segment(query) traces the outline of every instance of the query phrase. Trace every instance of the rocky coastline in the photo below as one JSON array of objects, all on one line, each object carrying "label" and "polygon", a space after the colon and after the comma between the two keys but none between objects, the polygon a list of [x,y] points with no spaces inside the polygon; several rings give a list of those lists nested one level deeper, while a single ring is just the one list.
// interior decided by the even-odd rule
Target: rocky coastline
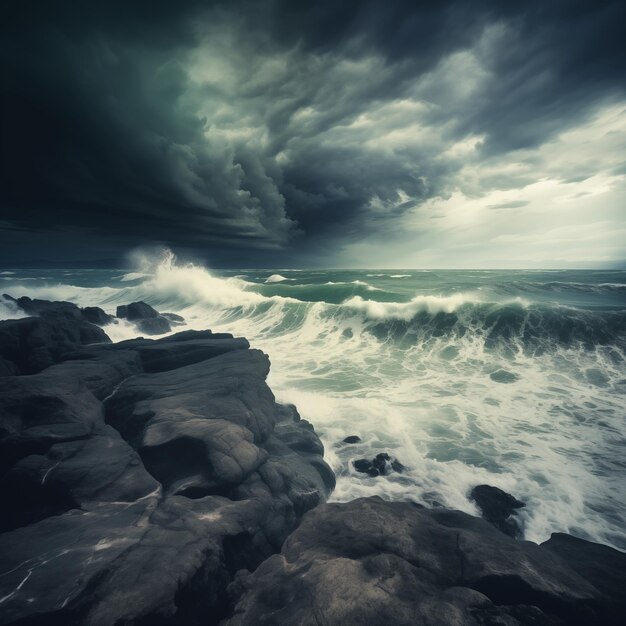
[{"label": "rocky coastline", "polygon": [[[184,320],[141,303],[129,303],[111,315],[99,308],[3,296],[5,304],[25,316],[0,323],[0,624],[43,626],[55,624],[120,625],[353,625],[386,624],[549,625],[626,623],[626,553],[557,532],[542,545],[520,540],[514,512],[524,504],[489,485],[476,486],[471,495],[483,512],[483,519],[443,508],[428,509],[409,502],[387,502],[376,497],[326,504],[336,482],[319,437],[294,406],[278,405],[266,381],[270,363],[266,354],[251,348],[246,339],[209,331],[185,331],[157,339],[140,338],[113,344],[106,334],[106,326],[121,318],[135,324],[140,335],[167,333]],[[404,469],[399,460],[377,457],[360,464],[369,477]]]}]

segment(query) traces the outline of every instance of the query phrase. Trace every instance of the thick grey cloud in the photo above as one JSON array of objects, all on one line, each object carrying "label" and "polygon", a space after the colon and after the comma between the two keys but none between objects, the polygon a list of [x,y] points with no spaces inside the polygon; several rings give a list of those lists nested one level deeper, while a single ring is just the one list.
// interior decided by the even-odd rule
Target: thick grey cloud
[{"label": "thick grey cloud", "polygon": [[[258,2],[68,2],[11,2],[5,12],[3,39],[2,191],[0,238],[6,239],[3,262],[36,244],[39,256],[72,254],[72,240],[81,239],[74,253],[89,256],[87,241],[113,255],[129,246],[157,242],[209,252],[213,261],[226,264],[307,264],[323,253],[331,259],[344,246],[376,234],[392,236],[429,200],[450,198],[460,190],[468,197],[532,184],[544,163],[532,152],[624,96],[625,47],[620,26],[626,19],[622,2],[355,2],[293,2],[273,0]],[[553,175],[572,180],[602,172],[603,163],[583,163]],[[527,166],[504,172],[491,165],[520,150]],[[490,208],[525,207],[527,200],[506,200]],[[466,171],[469,157],[483,166],[478,173]]]}]

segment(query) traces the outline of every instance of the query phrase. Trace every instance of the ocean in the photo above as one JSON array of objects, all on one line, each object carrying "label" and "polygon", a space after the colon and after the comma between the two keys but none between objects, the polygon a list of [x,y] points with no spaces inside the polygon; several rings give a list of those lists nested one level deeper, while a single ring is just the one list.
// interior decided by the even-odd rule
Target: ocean
[{"label": "ocean", "polygon": [[[273,366],[268,381],[279,401],[295,403],[303,417],[312,422],[325,444],[327,459],[339,478],[332,499],[338,502],[372,494],[389,499],[410,499],[428,506],[445,506],[478,513],[466,496],[474,485],[485,483],[502,488],[528,504],[519,514],[525,538],[539,543],[558,530],[626,550],[626,271],[514,270],[216,270],[176,262],[172,255],[145,259],[130,270],[1,270],[0,290],[11,295],[71,301],[81,306],[97,305],[114,314],[116,306],[143,299],[160,311],[182,314],[188,324],[173,330],[208,328],[243,335],[269,355]],[[373,478],[355,471],[351,460],[372,457],[379,452],[388,452],[408,468],[403,472]],[[114,342],[138,335],[129,322],[104,327]],[[0,305],[0,319],[20,316],[9,303]],[[352,446],[341,442],[347,435],[358,435],[362,442]]]}]

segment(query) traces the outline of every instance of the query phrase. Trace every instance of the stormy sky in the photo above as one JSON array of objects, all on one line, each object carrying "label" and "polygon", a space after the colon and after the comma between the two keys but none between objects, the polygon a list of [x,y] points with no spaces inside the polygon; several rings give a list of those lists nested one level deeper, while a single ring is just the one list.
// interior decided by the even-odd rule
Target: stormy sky
[{"label": "stormy sky", "polygon": [[625,267],[626,260],[626,3],[567,0],[514,2],[490,1],[308,1],[276,0],[213,2],[176,1],[91,2],[5,0],[2,10],[2,186],[0,202],[0,263],[6,266],[40,262],[100,263],[115,260],[137,246],[161,244],[225,267]]}]

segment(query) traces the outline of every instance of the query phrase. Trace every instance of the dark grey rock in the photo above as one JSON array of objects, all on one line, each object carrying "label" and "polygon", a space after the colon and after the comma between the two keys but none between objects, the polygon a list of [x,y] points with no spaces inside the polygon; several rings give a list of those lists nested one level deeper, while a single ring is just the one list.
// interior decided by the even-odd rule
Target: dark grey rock
[{"label": "dark grey rock", "polygon": [[11,506],[3,506],[0,513],[0,530],[5,530],[22,526],[73,508],[89,508],[92,504],[112,501],[131,502],[156,490],[159,485],[144,469],[135,451],[125,443],[116,431],[105,424],[103,406],[80,381],[59,369],[52,368],[34,376],[5,378],[0,380],[0,493],[1,500]]},{"label": "dark grey rock", "polygon": [[0,357],[0,377],[7,376],[18,375],[20,372],[19,367],[15,363],[4,358]]},{"label": "dark grey rock", "polygon": [[29,315],[80,321],[84,319],[80,308],[76,305],[72,303],[64,301],[52,301],[33,299],[25,296],[15,299],[5,294],[3,298],[13,300],[25,313]]},{"label": "dark grey rock", "polygon": [[118,306],[116,310],[116,316],[119,318],[128,319],[129,321],[133,321],[145,319],[155,318],[159,317],[159,312],[145,302],[140,301],[131,304]]},{"label": "dark grey rock", "polygon": [[0,322],[0,358],[3,359],[5,375],[37,373],[60,359],[63,354],[83,345],[110,342],[109,338],[101,328],[78,318],[70,317],[61,314],[57,317],[30,317]]},{"label": "dark grey rock", "polygon": [[169,320],[148,304],[140,301],[126,305],[121,305],[117,307],[116,314],[118,318],[126,319],[136,324],[139,333],[150,335],[154,335],[163,334],[171,331],[171,325]]},{"label": "dark grey rock", "polygon": [[[256,350],[235,350],[187,366],[161,373],[139,375],[126,380],[106,403],[108,420],[139,453],[151,473],[157,477],[169,493],[220,494],[243,481],[260,467],[269,457],[262,445],[276,429],[277,411],[273,395],[264,381],[269,369],[267,356]],[[291,446],[290,453],[300,445],[302,451],[322,457],[323,449],[315,436],[300,422],[298,438],[292,431],[283,435]],[[282,430],[276,430],[276,436],[282,435]]]},{"label": "dark grey rock", "polygon": [[112,322],[114,318],[106,313],[99,307],[90,307],[80,308],[75,304],[65,301],[51,301],[34,299],[24,296],[16,299],[7,294],[3,294],[3,298],[13,303],[24,311],[27,315],[44,317],[57,320],[62,319],[86,322],[102,326]]},{"label": "dark grey rock", "polygon": [[352,462],[356,471],[367,474],[374,477],[379,475],[381,473],[373,465],[372,461],[365,459],[359,459]]},{"label": "dark grey rock", "polygon": [[146,531],[146,519],[155,501],[147,499],[133,504],[104,504],[91,511],[73,510],[61,515],[52,516],[28,526],[0,534],[0,559],[3,575],[0,579],[3,602],[0,608],[0,624],[16,624],[27,623],[51,625],[89,623],[80,619],[91,602],[88,589],[112,568],[115,560],[136,544]]},{"label": "dark grey rock", "polygon": [[393,472],[403,472],[406,468],[403,464],[396,459],[392,457],[387,453],[378,453],[372,460],[364,459],[360,459],[353,461],[353,466],[358,472],[365,473],[372,477],[383,475],[387,475]]},{"label": "dark grey rock", "polygon": [[225,588],[238,568],[254,568],[278,549],[306,511],[324,501],[334,485],[334,475],[323,459],[323,448],[309,423],[301,419],[294,407],[277,405],[265,381],[270,362],[262,352],[248,349],[247,341],[226,335],[192,331],[159,340],[139,340],[85,347],[70,342],[58,361],[35,376],[5,376],[0,383],[0,530],[0,624],[214,624],[227,613]]},{"label": "dark grey rock", "polygon": [[249,348],[249,342],[244,338],[219,338],[215,336],[203,337],[196,339],[190,336],[184,342],[178,341],[167,341],[168,338],[137,346],[136,350],[140,357],[145,371],[150,373],[166,371],[203,361],[236,350],[245,350]]},{"label": "dark grey rock", "polygon": [[354,444],[359,443],[361,442],[361,438],[359,436],[355,435],[350,435],[352,436],[348,436],[343,439],[343,443],[350,444]]},{"label": "dark grey rock", "polygon": [[525,507],[525,503],[518,500],[511,495],[496,487],[485,485],[478,485],[471,490],[470,495],[470,500],[474,500],[481,511],[482,515],[487,521],[506,534],[512,537],[521,537],[521,530],[517,521],[513,517],[518,509]]},{"label": "dark grey rock", "polygon": [[168,320],[161,316],[158,317],[142,319],[135,322],[136,327],[140,333],[148,335],[157,335],[166,333],[171,331],[171,326]]},{"label": "dark grey rock", "polygon": [[[354,626],[383,623],[399,626],[460,624],[465,625],[564,625],[619,624],[625,615],[621,593],[615,594],[602,586],[602,568],[594,584],[553,551],[529,542],[518,542],[497,531],[488,522],[457,511],[424,508],[408,502],[386,502],[375,496],[341,504],[324,504],[307,513],[298,529],[288,537],[280,553],[264,561],[253,574],[241,572],[228,589],[235,603],[233,615],[224,623],[230,626],[319,626]],[[626,555],[607,548],[622,576],[626,565]]]},{"label": "dark grey rock", "polygon": [[249,342],[244,338],[233,338],[230,334],[207,331],[195,331],[191,330],[178,333],[167,337],[156,339],[141,338],[129,340],[106,346],[99,346],[96,352],[88,348],[75,350],[64,355],[64,360],[75,359],[102,359],[105,352],[114,353],[118,351],[131,352],[137,355],[140,360],[143,371],[150,373],[163,372],[209,359],[234,350],[244,350],[249,348]]},{"label": "dark grey rock", "polygon": [[624,608],[625,599],[623,594],[626,589],[626,554],[612,549],[607,546],[591,542],[562,533],[553,533],[550,539],[542,544],[542,547],[556,554],[563,560],[575,571],[597,589],[606,593],[609,598],[613,599],[613,604],[609,606],[616,619]]},{"label": "dark grey rock", "polygon": [[114,321],[114,317],[108,314],[102,309],[98,307],[85,307],[81,309],[82,315],[84,320],[96,325],[103,326],[111,323]]},{"label": "dark grey rock", "polygon": [[121,382],[132,375],[144,372],[140,356],[136,351],[117,349],[106,350],[115,346],[111,344],[81,349],[64,354],[62,361],[46,369],[46,373],[57,372],[80,381],[100,400],[109,396]]}]

